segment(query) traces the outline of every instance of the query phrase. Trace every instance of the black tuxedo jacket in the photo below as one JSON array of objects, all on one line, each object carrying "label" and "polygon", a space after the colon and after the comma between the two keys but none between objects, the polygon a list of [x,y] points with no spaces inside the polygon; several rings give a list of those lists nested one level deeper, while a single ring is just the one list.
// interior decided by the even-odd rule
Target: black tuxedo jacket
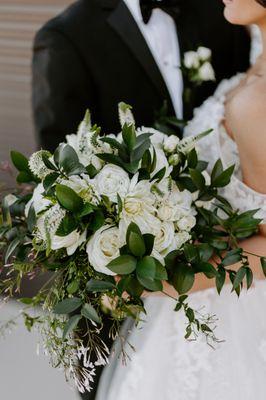
[{"label": "black tuxedo jacket", "polygon": [[[36,130],[41,147],[53,150],[67,134],[75,132],[87,108],[91,110],[94,121],[108,133],[120,131],[117,113],[117,105],[121,100],[133,105],[137,125],[151,126],[154,121],[154,112],[162,107],[163,101],[167,101],[170,114],[174,114],[172,103],[165,83],[148,47],[140,32],[136,23],[122,0],[79,0],[59,16],[48,22],[37,34],[34,45],[33,70],[33,107]],[[213,55],[213,64],[216,73],[217,83],[206,83],[200,87],[190,108],[185,109],[185,116],[190,118],[193,107],[198,105],[214,91],[215,86],[221,79],[233,76],[236,72],[245,71],[249,65],[249,36],[243,28],[231,26],[224,20],[221,0],[179,0],[181,12],[176,24],[182,54],[186,51],[195,49],[200,45],[211,48]],[[100,367],[95,380],[94,391],[83,398],[94,400],[101,371]],[[108,321],[102,338],[111,346],[111,341],[107,339]]]},{"label": "black tuxedo jacket", "polygon": [[[169,114],[174,114],[172,103],[165,83],[149,49],[135,21],[122,0],[79,0],[60,15],[50,21],[37,33],[34,44],[33,71],[33,106],[36,131],[39,142],[43,148],[54,149],[66,134],[75,132],[87,108],[91,110],[94,122],[101,126],[105,132],[118,132],[117,103],[123,101],[133,106],[137,124],[151,126],[154,121],[154,112],[162,107],[164,100],[168,103]],[[181,12],[176,24],[182,54],[189,50],[195,50],[200,45],[211,48],[213,55],[213,65],[215,69],[217,80],[216,84],[206,83],[199,88],[190,108],[185,108],[185,117],[190,118],[193,107],[198,105],[213,92],[217,83],[222,79],[247,69],[249,64],[249,37],[244,28],[232,26],[226,22],[223,16],[223,8],[221,0],[179,0]]]}]

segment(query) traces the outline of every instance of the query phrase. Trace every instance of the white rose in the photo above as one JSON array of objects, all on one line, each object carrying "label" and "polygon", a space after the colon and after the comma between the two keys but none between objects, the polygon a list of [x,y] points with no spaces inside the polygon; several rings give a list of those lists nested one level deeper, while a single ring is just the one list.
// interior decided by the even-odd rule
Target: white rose
[{"label": "white rose", "polygon": [[206,61],[210,59],[212,54],[211,50],[208,48],[202,46],[198,48],[197,52],[199,57],[202,61]]},{"label": "white rose", "polygon": [[188,232],[184,231],[182,232],[178,232],[175,236],[175,245],[177,250],[178,250],[186,243],[191,239],[191,236]]},{"label": "white rose", "polygon": [[182,218],[177,222],[177,226],[179,230],[183,231],[187,231],[188,232],[195,226],[196,222],[196,218],[192,215],[188,215]]},{"label": "white rose", "polygon": [[112,201],[117,204],[117,193],[123,199],[128,192],[130,184],[130,180],[127,172],[118,166],[110,164],[108,164],[96,175],[95,180],[95,184],[97,191],[100,195],[104,195],[108,197]]},{"label": "white rose", "polygon": [[200,68],[198,72],[199,76],[199,78],[203,81],[214,81],[215,79],[215,73],[212,66],[209,62],[205,62]]},{"label": "white rose", "polygon": [[156,251],[163,255],[166,255],[171,251],[175,249],[175,240],[174,242],[175,235],[174,224],[171,222],[163,222],[160,226],[160,228],[154,231],[155,237],[154,247],[155,251]]},{"label": "white rose", "polygon": [[53,250],[57,250],[62,248],[66,248],[68,256],[69,256],[73,255],[80,245],[86,241],[86,234],[87,232],[85,231],[81,234],[76,230],[67,235],[68,236],[59,236],[55,235],[51,237],[51,249]]},{"label": "white rose", "polygon": [[184,58],[184,63],[185,67],[189,69],[193,68],[195,69],[199,68],[199,56],[197,52],[193,51],[189,51],[185,53]]},{"label": "white rose", "polygon": [[97,231],[95,233],[88,242],[86,251],[87,251],[89,262],[94,269],[99,272],[109,275],[117,275],[106,267],[109,263],[120,255],[119,251],[123,244],[120,242],[120,238],[119,231],[117,227],[113,227],[109,225],[105,225]]},{"label": "white rose", "polygon": [[33,192],[33,193],[32,197],[26,205],[25,208],[25,215],[27,218],[31,205],[33,205],[36,214],[46,209],[50,204],[51,206],[51,201],[43,197],[44,189],[43,184],[41,183],[37,185]]},{"label": "white rose", "polygon": [[164,150],[169,153],[173,153],[175,151],[178,144],[180,140],[177,136],[173,135],[168,136],[170,137],[165,138],[164,143]]}]

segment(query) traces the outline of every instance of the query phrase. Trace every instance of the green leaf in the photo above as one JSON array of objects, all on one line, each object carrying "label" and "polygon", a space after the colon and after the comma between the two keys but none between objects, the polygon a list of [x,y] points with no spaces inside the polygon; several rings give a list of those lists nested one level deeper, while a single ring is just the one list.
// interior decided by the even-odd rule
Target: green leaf
[{"label": "green leaf", "polygon": [[205,179],[201,172],[195,169],[189,169],[189,172],[192,180],[195,185],[199,190],[203,190],[205,188],[206,184]]},{"label": "green leaf", "polygon": [[138,277],[138,279],[141,285],[145,288],[151,291],[157,292],[155,291],[161,291],[163,290],[163,286],[161,281],[159,280],[141,277]]},{"label": "green leaf", "polygon": [[152,181],[156,181],[159,182],[164,178],[166,171],[166,167],[164,167],[156,173],[152,179]]},{"label": "green leaf", "polygon": [[217,275],[217,271],[212,264],[205,262],[201,262],[197,267],[197,268],[200,272],[204,273],[205,276],[210,279],[215,278]]},{"label": "green leaf", "polygon": [[20,171],[19,174],[18,174],[16,179],[17,183],[21,184],[24,183],[29,183],[33,181],[34,181],[32,174],[26,171]]},{"label": "green leaf", "polygon": [[72,215],[68,214],[66,214],[64,218],[62,220],[56,232],[56,235],[63,237],[68,235],[74,231],[75,230],[76,230],[78,225],[75,219]]},{"label": "green leaf", "polygon": [[77,212],[81,210],[83,206],[83,202],[81,198],[75,193],[75,191],[65,185],[57,184],[56,187],[56,196],[58,200],[62,207],[63,207],[69,211],[73,212]]},{"label": "green leaf", "polygon": [[211,175],[211,183],[215,182],[215,181],[223,172],[223,168],[222,161],[219,159],[218,159],[213,168]]},{"label": "green leaf", "polygon": [[5,260],[4,258],[5,264],[7,264],[10,257],[12,256],[19,245],[21,243],[19,238],[15,238],[8,246],[8,247],[5,254]]},{"label": "green leaf", "polygon": [[25,171],[29,172],[28,159],[22,154],[16,151],[11,151],[11,159],[14,165],[17,169],[19,171]]},{"label": "green leaf", "polygon": [[131,222],[128,227],[127,229],[126,238],[127,245],[129,241],[129,236],[131,232],[133,232],[140,236],[142,236],[141,230],[140,229],[136,223],[132,222]]},{"label": "green leaf", "polygon": [[43,152],[42,155],[42,160],[44,164],[48,169],[56,171],[57,169],[57,167],[51,162],[49,158],[51,157],[51,154],[47,153],[48,152]]},{"label": "green leaf", "polygon": [[92,279],[87,283],[86,288],[86,290],[89,292],[104,292],[109,291],[115,289],[115,285],[111,282],[107,281],[104,281]]},{"label": "green leaf", "polygon": [[136,135],[135,128],[134,124],[129,124],[131,125],[125,124],[124,125],[122,131],[122,135],[124,142],[131,153],[131,150],[132,152],[136,144]]},{"label": "green leaf", "polygon": [[260,258],[261,264],[261,265],[263,272],[266,278],[266,257],[262,257]]},{"label": "green leaf", "polygon": [[196,245],[189,244],[185,244],[184,247],[184,253],[186,258],[188,262],[192,263],[196,261],[197,261],[198,257],[198,252],[196,247],[194,246]]},{"label": "green leaf", "polygon": [[109,263],[107,266],[111,271],[119,275],[124,275],[132,273],[136,268],[137,264],[137,260],[132,256],[128,255],[122,255],[117,258]]},{"label": "green leaf", "polygon": [[236,290],[241,284],[246,275],[246,266],[245,268],[244,266],[240,268],[237,272],[234,279],[233,284],[233,290]]},{"label": "green leaf", "polygon": [[29,305],[33,304],[34,300],[33,298],[23,297],[25,298],[21,298],[20,297],[19,302],[21,302],[22,304]]},{"label": "green leaf", "polygon": [[35,211],[34,206],[35,205],[31,204],[28,214],[27,221],[27,225],[29,232],[32,232],[36,225],[36,215]]},{"label": "green leaf", "polygon": [[79,162],[79,160],[78,156],[76,152],[70,145],[66,144],[65,146],[61,148],[59,155],[59,165],[64,171],[68,176],[73,175],[80,174],[86,171],[85,167]]},{"label": "green leaf", "polygon": [[79,282],[80,284],[79,280],[75,280],[71,282],[67,287],[67,291],[69,294],[73,294],[76,293],[79,288]]},{"label": "green leaf", "polygon": [[154,235],[150,234],[144,234],[143,237],[145,244],[146,251],[146,255],[150,255],[152,253],[154,245],[155,237]]},{"label": "green leaf", "polygon": [[156,272],[155,279],[162,280],[167,280],[168,278],[167,270],[166,270],[165,266],[164,266],[157,260],[155,260],[156,264]]},{"label": "green leaf", "polygon": [[194,285],[195,277],[193,270],[188,266],[184,264],[180,263],[176,265],[176,271],[174,272],[173,279],[173,285],[179,294],[184,294],[188,292],[193,286]]},{"label": "green leaf", "polygon": [[214,187],[223,187],[227,186],[230,182],[232,175],[234,171],[235,166],[234,165],[228,168],[224,171],[217,177],[213,180],[212,185]]},{"label": "green leaf", "polygon": [[2,203],[2,222],[3,226],[7,227],[11,227],[12,225],[12,220],[10,212],[10,210],[7,199],[8,198],[4,197]]},{"label": "green leaf", "polygon": [[225,283],[226,276],[226,272],[225,269],[220,267],[217,272],[216,279],[216,284],[217,292],[220,294],[223,287]]},{"label": "green leaf", "polygon": [[97,210],[92,214],[89,226],[89,229],[95,232],[101,228],[105,223],[105,218],[103,213],[101,210]]},{"label": "green leaf", "polygon": [[222,262],[223,266],[229,266],[234,264],[240,261],[241,261],[242,257],[242,251],[243,251],[240,247],[239,249],[235,249],[231,251],[228,252]]},{"label": "green leaf", "polygon": [[139,298],[142,294],[144,290],[144,288],[140,283],[135,276],[127,276],[126,278],[125,276],[126,282],[124,282],[124,291],[128,292],[131,296]]},{"label": "green leaf", "polygon": [[198,163],[198,159],[196,150],[194,148],[188,155],[187,159],[188,167],[192,169],[198,169],[197,167]]},{"label": "green leaf", "polygon": [[[145,152],[150,148],[151,144],[151,142],[149,138],[148,139],[146,134],[146,136],[140,135],[137,139],[137,146],[136,146],[131,154],[131,162],[135,162],[138,163],[142,158]],[[145,140],[141,140],[145,138]]]},{"label": "green leaf", "polygon": [[54,184],[59,176],[59,173],[55,172],[53,172],[45,177],[43,182],[43,186],[46,192],[48,192]]},{"label": "green leaf", "polygon": [[150,256],[145,256],[142,260],[138,261],[137,266],[136,273],[137,271],[137,277],[139,278],[143,278],[156,279],[157,266],[154,258]]},{"label": "green leaf", "polygon": [[71,317],[66,324],[63,333],[63,339],[67,339],[66,338],[77,326],[82,317],[81,315],[75,315]]},{"label": "green leaf", "polygon": [[69,298],[65,299],[57,304],[54,309],[54,313],[57,314],[69,314],[78,309],[82,304],[82,300],[79,298],[72,297],[74,298]]},{"label": "green leaf", "polygon": [[81,312],[82,316],[83,316],[87,319],[91,320],[99,324],[101,323],[101,319],[99,315],[95,309],[91,304],[87,303],[82,307]]},{"label": "green leaf", "polygon": [[90,178],[92,179],[98,174],[98,170],[91,164],[90,164],[86,167],[86,171]]},{"label": "green leaf", "polygon": [[136,257],[143,257],[146,251],[145,243],[143,237],[137,234],[136,232],[132,231],[129,233],[128,242],[128,247],[131,253]]},{"label": "green leaf", "polygon": [[197,247],[198,249],[199,257],[201,261],[206,262],[208,262],[211,258],[213,254],[213,249],[210,245],[203,243],[205,244],[201,244]]},{"label": "green leaf", "polygon": [[251,269],[252,268],[246,267],[246,278],[247,286],[247,290],[250,289],[251,285],[252,287],[253,279],[253,273]]},{"label": "green leaf", "polygon": [[186,315],[190,323],[191,323],[195,320],[195,316],[194,311],[190,308],[188,308],[186,312]]}]

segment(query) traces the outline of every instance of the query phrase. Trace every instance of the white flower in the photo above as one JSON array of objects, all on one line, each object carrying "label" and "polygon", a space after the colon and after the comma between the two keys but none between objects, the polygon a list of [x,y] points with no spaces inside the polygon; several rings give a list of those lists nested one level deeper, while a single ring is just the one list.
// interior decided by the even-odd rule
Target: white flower
[{"label": "white flower", "polygon": [[196,218],[192,215],[187,215],[182,218],[177,222],[177,226],[180,231],[186,231],[188,232],[195,226],[196,222]]},{"label": "white flower", "polygon": [[132,179],[128,193],[124,200],[123,207],[122,211],[120,215],[120,221],[119,226],[121,237],[125,238],[128,225],[132,222],[135,222],[139,227],[143,233],[150,233],[152,228],[160,225],[160,221],[155,216],[156,210],[154,206],[156,198],[151,191],[151,182],[144,180],[138,182],[138,173]]},{"label": "white flower", "polygon": [[198,55],[201,60],[202,61],[206,61],[210,60],[210,59],[212,55],[212,53],[210,49],[206,47],[200,46],[202,47],[199,47],[197,51]]},{"label": "white flower", "polygon": [[32,155],[29,160],[29,167],[32,173],[40,179],[42,180],[43,179],[49,174],[54,171],[47,168],[42,159],[43,155],[50,156],[52,155],[47,151],[41,150],[32,154]]},{"label": "white flower", "polygon": [[178,154],[173,154],[169,157],[169,161],[168,159],[170,165],[173,166],[177,166],[180,162],[180,155]]},{"label": "white flower", "polygon": [[134,117],[131,110],[132,107],[122,102],[118,104],[119,119],[122,129],[125,124],[129,125],[133,125],[135,124]]},{"label": "white flower", "polygon": [[215,73],[211,64],[209,63],[211,62],[205,62],[200,68],[198,72],[200,80],[205,81],[214,81],[215,79]]},{"label": "white flower", "polygon": [[73,255],[80,245],[86,241],[86,234],[87,232],[85,231],[81,234],[76,230],[67,235],[68,236],[59,236],[55,235],[51,237],[51,249],[53,250],[57,250],[62,248],[66,248],[68,256],[69,256]]},{"label": "white flower", "polygon": [[152,231],[155,235],[154,250],[161,254],[166,256],[168,253],[175,249],[175,233],[174,224],[171,222],[163,222],[162,224],[161,222],[159,229],[158,228]]},{"label": "white flower", "polygon": [[197,52],[193,51],[189,51],[184,54],[184,64],[187,69],[191,69],[192,68],[196,69],[199,68],[199,56]]},{"label": "white flower", "polygon": [[32,197],[26,205],[25,208],[25,216],[28,217],[29,211],[32,204],[33,206],[36,214],[40,213],[40,212],[45,210],[47,207],[51,205],[51,201],[47,199],[43,196],[44,190],[43,184],[41,183],[36,186],[36,187],[33,192]]},{"label": "white flower", "polygon": [[120,255],[119,251],[123,244],[120,239],[119,231],[117,227],[113,227],[109,225],[105,225],[97,231],[95,233],[88,242],[87,247],[87,251],[89,262],[94,269],[99,272],[109,275],[117,275],[114,273],[106,267],[109,263]]},{"label": "white flower", "polygon": [[169,135],[171,136],[165,138],[163,148],[164,146],[164,151],[171,153],[175,152],[175,151],[180,140],[177,136],[173,135]]},{"label": "white flower", "polygon": [[175,236],[175,249],[178,250],[186,243],[191,239],[191,235],[187,232],[185,231],[181,231],[183,232],[178,232]]},{"label": "white flower", "polygon": [[51,241],[66,214],[66,211],[61,208],[59,204],[56,204],[51,207],[38,218],[36,226],[37,227],[36,236],[37,239],[44,242],[46,244],[50,241]]},{"label": "white flower", "polygon": [[102,170],[97,174],[94,180],[97,192],[101,195],[107,196],[112,202],[117,203],[117,193],[123,199],[128,192],[130,184],[130,179],[126,171],[118,166],[111,164],[107,164],[109,165],[104,166]]}]

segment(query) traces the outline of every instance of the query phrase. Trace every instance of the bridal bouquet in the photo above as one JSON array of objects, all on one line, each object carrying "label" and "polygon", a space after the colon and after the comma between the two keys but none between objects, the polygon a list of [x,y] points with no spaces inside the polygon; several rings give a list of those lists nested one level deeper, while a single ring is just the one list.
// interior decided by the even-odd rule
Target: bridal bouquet
[{"label": "bridal bouquet", "polygon": [[[177,291],[175,311],[184,312],[187,318],[186,338],[195,339],[200,333],[205,335],[208,342],[215,339],[212,316],[204,315],[189,306],[187,293],[192,289],[197,274],[202,273],[208,279],[215,279],[218,292],[222,290],[227,274],[232,282],[232,289],[239,294],[245,278],[249,288],[252,283],[252,272],[248,264],[248,258],[238,246],[238,240],[256,233],[260,220],[255,218],[256,210],[239,214],[220,194],[219,189],[229,184],[234,167],[224,170],[220,159],[215,165],[210,176],[206,171],[207,161],[198,159],[195,143],[210,132],[181,140],[174,136],[168,136],[151,128],[136,128],[130,106],[122,103],[118,106],[122,132],[118,135],[102,135],[99,127],[92,125],[89,111],[80,125],[77,134],[69,135],[53,154],[43,150],[34,153],[28,160],[18,152],[11,152],[12,162],[19,171],[17,182],[26,184],[22,190],[4,197],[2,206],[0,238],[3,255],[2,279],[0,283],[0,291],[5,301],[19,291],[23,277],[35,278],[43,272],[50,272],[49,280],[33,298],[20,298],[25,307],[22,312],[28,330],[35,326],[42,332],[44,351],[49,354],[53,366],[64,368],[68,379],[74,381],[80,391],[90,390],[96,366],[107,364],[108,348],[101,338],[101,331],[107,320],[111,322],[109,336],[114,339],[119,336],[119,328],[124,319],[131,316],[137,323],[145,316],[144,292],[164,292],[164,282],[168,282]],[[241,268],[235,272],[229,265],[241,262]],[[8,328],[14,322],[8,321],[1,329]],[[262,258],[262,267],[266,270],[266,261]]]}]

